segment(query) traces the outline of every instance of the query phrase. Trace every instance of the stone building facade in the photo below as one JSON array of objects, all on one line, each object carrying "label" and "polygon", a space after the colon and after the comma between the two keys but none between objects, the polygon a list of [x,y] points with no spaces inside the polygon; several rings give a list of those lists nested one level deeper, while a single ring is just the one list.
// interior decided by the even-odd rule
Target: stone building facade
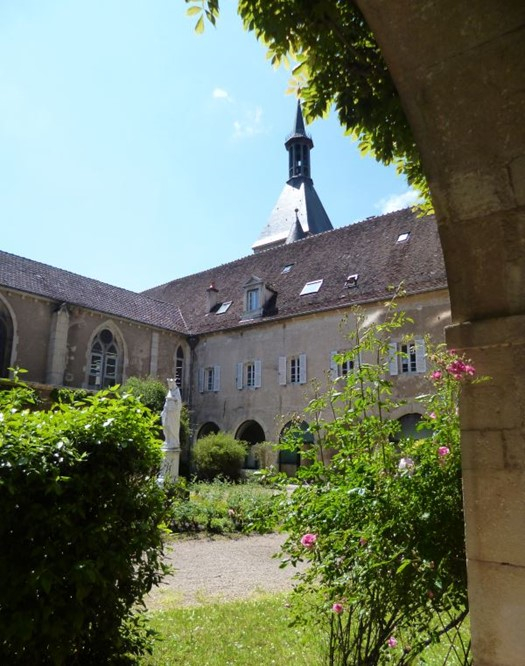
[{"label": "stone building facade", "polygon": [[402,288],[399,304],[414,322],[391,341],[392,346],[408,353],[407,362],[390,366],[398,395],[407,401],[391,418],[400,418],[408,429],[421,409],[411,398],[427,390],[424,336],[443,341],[443,327],[449,323],[450,309],[444,264],[435,219],[403,210],[334,230],[312,182],[310,152],[314,142],[306,133],[299,105],[293,129],[285,145],[289,156],[289,177],[265,228],[253,246],[254,253],[236,261],[161,285],[138,294],[7,253],[0,253],[0,369],[4,377],[15,365],[27,369],[29,381],[51,385],[96,389],[124,381],[131,376],[176,377],[190,410],[195,437],[224,429],[249,442],[277,441],[291,415],[303,411],[310,380],[322,381],[337,372],[333,356],[349,348],[341,322],[345,316],[352,325],[353,308],[358,305],[370,322],[382,318],[393,289]]}]

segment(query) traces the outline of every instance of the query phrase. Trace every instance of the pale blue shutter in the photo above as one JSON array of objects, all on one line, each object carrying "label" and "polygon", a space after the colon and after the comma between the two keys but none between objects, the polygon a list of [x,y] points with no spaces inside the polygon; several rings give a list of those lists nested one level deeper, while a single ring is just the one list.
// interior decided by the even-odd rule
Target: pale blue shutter
[{"label": "pale blue shutter", "polygon": [[258,359],[254,361],[255,377],[255,385],[254,383],[255,388],[260,388],[262,384],[262,373],[261,360]]}]

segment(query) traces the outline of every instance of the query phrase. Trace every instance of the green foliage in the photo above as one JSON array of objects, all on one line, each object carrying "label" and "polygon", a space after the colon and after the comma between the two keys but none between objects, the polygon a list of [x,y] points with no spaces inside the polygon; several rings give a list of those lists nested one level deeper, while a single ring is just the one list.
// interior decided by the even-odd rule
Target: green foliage
[{"label": "green foliage", "polygon": [[51,411],[32,412],[20,407],[18,389],[1,393],[0,414],[0,544],[0,662],[13,665],[40,664],[105,664],[134,663],[150,644],[150,632],[139,609],[143,596],[163,577],[163,523],[166,507],[164,493],[157,483],[156,478],[162,457],[160,442],[154,438],[154,420],[150,412],[130,393],[121,398],[114,391],[103,391],[76,404],[60,403]]},{"label": "green foliage", "polygon": [[[285,529],[290,535],[284,547],[292,564],[305,559],[310,563],[294,593],[297,621],[323,623],[328,639],[328,663],[335,665],[408,664],[440,639],[450,640],[454,648],[442,663],[470,664],[469,646],[458,632],[468,614],[457,402],[462,383],[473,380],[474,368],[455,354],[439,347],[428,359],[437,367],[429,376],[436,390],[420,398],[427,403],[428,415],[421,424],[434,432],[428,439],[396,441],[397,423],[388,418],[396,405],[392,398],[392,385],[387,378],[388,342],[392,333],[408,322],[405,316],[391,308],[385,322],[365,327],[365,319],[356,311],[356,326],[350,337],[352,350],[338,360],[354,360],[354,371],[332,382],[326,392],[318,392],[305,411],[315,443],[301,455],[309,462],[298,471],[298,486],[281,505]],[[322,463],[328,449],[333,453],[329,466]],[[286,448],[298,446],[293,432]]]},{"label": "green foliage", "polygon": [[91,394],[88,390],[84,389],[61,387],[55,387],[51,392],[50,396],[52,401],[55,403],[66,403],[70,404],[78,402],[81,402]]},{"label": "green foliage", "polygon": [[[361,152],[371,154],[384,164],[396,164],[400,172],[429,199],[429,193],[416,145],[396,88],[374,36],[355,2],[340,0],[267,0],[255,2],[251,0],[238,0],[238,11],[247,30],[255,32],[256,37],[267,47],[268,57],[274,65],[294,65],[290,89],[302,97],[307,120],[323,117],[335,106],[341,123],[351,136],[359,140]],[[197,32],[204,30],[204,15],[214,25],[219,12],[219,0],[186,0],[191,6],[187,13],[198,17]]]},{"label": "green foliage", "polygon": [[130,377],[123,385],[123,390],[131,392],[140,398],[141,402],[154,412],[159,413],[162,411],[167,393],[167,386],[161,381],[154,377],[148,377],[144,378],[138,377]]},{"label": "green foliage", "polygon": [[274,443],[265,441],[254,444],[252,447],[253,454],[255,458],[258,463],[260,468],[268,468],[272,465],[275,460],[275,453],[276,447]]},{"label": "green foliage", "polygon": [[268,533],[276,530],[279,522],[278,510],[278,497],[275,490],[255,483],[232,484],[217,479],[210,483],[195,483],[190,485],[184,484],[183,488],[179,486],[176,492],[171,495],[168,525],[171,531],[178,533],[207,532],[217,534],[236,533]]},{"label": "green foliage", "polygon": [[214,434],[210,434],[196,441],[193,451],[193,460],[197,476],[200,480],[212,480],[216,477],[220,477],[234,481],[239,480],[242,474],[242,469],[247,449],[246,443],[238,440],[230,433],[221,432]]}]

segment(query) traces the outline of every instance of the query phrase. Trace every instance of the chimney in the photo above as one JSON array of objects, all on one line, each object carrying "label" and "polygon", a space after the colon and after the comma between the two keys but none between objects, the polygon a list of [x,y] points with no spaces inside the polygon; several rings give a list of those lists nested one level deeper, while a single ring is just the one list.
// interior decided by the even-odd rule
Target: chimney
[{"label": "chimney", "polygon": [[218,291],[212,282],[207,289],[207,299],[208,313],[217,305],[218,301]]}]

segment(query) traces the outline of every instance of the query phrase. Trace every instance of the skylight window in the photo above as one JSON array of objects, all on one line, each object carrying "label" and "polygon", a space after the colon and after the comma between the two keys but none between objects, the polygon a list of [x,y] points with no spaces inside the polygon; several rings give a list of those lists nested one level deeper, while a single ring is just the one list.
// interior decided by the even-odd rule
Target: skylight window
[{"label": "skylight window", "polygon": [[309,282],[306,283],[300,293],[300,295],[304,295],[308,294],[317,293],[319,290],[323,282],[322,278],[321,280],[317,280]]},{"label": "skylight window", "polygon": [[291,264],[285,265],[281,273],[284,274],[290,272],[294,264],[293,263]]},{"label": "skylight window", "polygon": [[398,244],[399,242],[403,242],[408,240],[410,235],[410,232],[406,232],[402,233],[398,236],[397,240]]},{"label": "skylight window", "polygon": [[217,310],[216,314],[221,314],[225,313],[228,310],[232,303],[232,301],[227,301],[223,303],[222,303],[218,310]]},{"label": "skylight window", "polygon": [[348,275],[345,282],[345,286],[348,288],[352,288],[357,286],[357,282],[359,277],[359,274],[355,273],[357,274],[352,274]]}]

